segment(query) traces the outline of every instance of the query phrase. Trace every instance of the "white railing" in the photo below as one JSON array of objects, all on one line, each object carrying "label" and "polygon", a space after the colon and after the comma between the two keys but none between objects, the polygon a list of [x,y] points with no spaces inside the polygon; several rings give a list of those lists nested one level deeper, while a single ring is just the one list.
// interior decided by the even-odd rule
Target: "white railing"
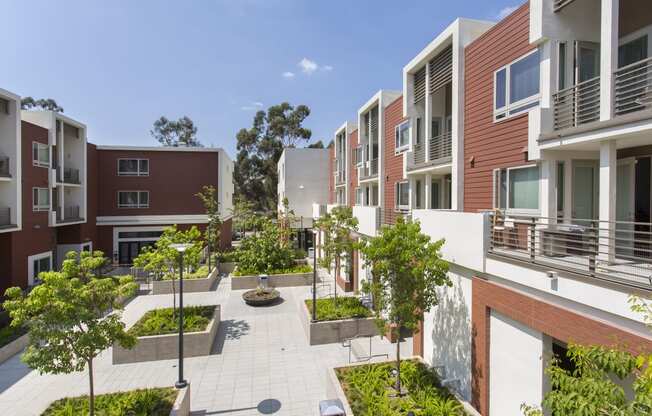
[{"label": "white railing", "polygon": [[582,82],[553,94],[553,107],[554,129],[557,130],[574,127],[591,122],[599,120],[600,114],[600,77],[596,77]]},{"label": "white railing", "polygon": [[619,115],[652,108],[652,57],[651,57],[620,68],[614,74],[614,114]]}]

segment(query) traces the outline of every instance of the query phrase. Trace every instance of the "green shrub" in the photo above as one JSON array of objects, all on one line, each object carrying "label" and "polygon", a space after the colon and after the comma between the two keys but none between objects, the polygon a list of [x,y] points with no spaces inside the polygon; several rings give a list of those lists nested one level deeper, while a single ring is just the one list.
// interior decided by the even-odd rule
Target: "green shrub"
[{"label": "green shrub", "polygon": [[120,287],[121,294],[127,299],[137,295],[139,288],[139,284],[135,282],[133,277],[130,275],[118,275],[114,276],[110,276],[117,281]]},{"label": "green shrub", "polygon": [[[128,332],[133,335],[138,336],[145,336],[169,334],[178,332],[178,310],[174,313],[173,308],[165,308],[152,310],[144,314]],[[211,320],[216,306],[212,305],[210,306],[192,306],[184,307],[184,332],[197,332],[204,331],[207,327]]]},{"label": "green shrub", "polygon": [[283,242],[281,231],[277,225],[267,219],[262,226],[262,230],[256,234],[249,236],[242,240],[241,244],[238,250],[238,266],[241,270],[254,275],[265,273],[270,274],[278,271],[292,268],[294,265],[294,250]]},{"label": "green shrub", "polygon": [[[193,272],[188,272],[184,271],[183,276],[184,280],[189,279],[187,280],[194,279],[200,279],[208,277],[208,265],[203,265]],[[179,275],[178,271],[173,274],[166,274],[163,276],[163,280],[179,280]]]},{"label": "green shrub", "polygon": [[6,326],[1,328],[0,329],[0,348],[10,343],[23,335],[27,333],[27,328],[23,327],[18,327]]},{"label": "green shrub", "polygon": [[[95,408],[96,414],[104,416],[120,416],[124,415],[143,416],[168,416],[173,406],[178,392],[171,388],[153,388],[99,395],[95,397]],[[88,396],[81,396],[72,398],[66,398],[55,401],[43,412],[41,416],[77,416],[88,415],[89,409]]]},{"label": "green shrub", "polygon": [[262,273],[255,270],[248,270],[240,265],[233,271],[232,276],[236,277],[241,276],[247,276],[263,274],[275,275],[276,274],[288,274],[307,273],[312,271],[312,266],[305,264],[295,264],[287,268],[277,269],[273,269]]},{"label": "green shrub", "polygon": [[335,370],[354,414],[381,416],[392,416],[405,415],[409,411],[414,411],[416,415],[433,416],[460,416],[466,414],[460,402],[446,389],[441,386],[435,374],[422,363],[415,360],[403,360],[401,364],[401,380],[408,393],[400,397],[391,395],[392,389],[395,382],[394,363],[382,363],[340,368]]},{"label": "green shrub", "polygon": [[294,250],[294,258],[297,259],[302,260],[308,257],[308,253],[305,250],[298,248]]},{"label": "green shrub", "polygon": [[222,263],[233,263],[238,262],[239,254],[238,250],[237,249],[233,249],[228,251],[222,252],[217,255],[216,256],[218,261]]},{"label": "green shrub", "polygon": [[[364,306],[357,297],[338,297],[336,303],[333,298],[329,298],[317,299],[317,321],[324,321],[355,318],[365,318],[371,316],[371,311]],[[312,300],[308,298],[305,302],[310,312],[312,309]]]}]

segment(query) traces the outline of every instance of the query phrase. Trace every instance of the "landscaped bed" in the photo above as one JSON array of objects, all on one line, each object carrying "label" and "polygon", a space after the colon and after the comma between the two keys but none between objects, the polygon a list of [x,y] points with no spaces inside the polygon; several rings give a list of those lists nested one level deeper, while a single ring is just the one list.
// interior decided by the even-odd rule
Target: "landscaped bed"
[{"label": "landscaped bed", "polygon": [[[184,292],[201,292],[210,291],[219,277],[217,268],[213,268],[211,272],[208,271],[208,266],[205,265],[200,267],[194,272],[184,272],[183,276],[184,284]],[[153,281],[152,294],[170,294],[174,292],[179,292],[180,282],[178,272],[175,274],[165,274],[162,279]]]},{"label": "landscaped bed", "polygon": [[0,329],[0,348],[4,347],[27,333],[27,329],[23,327],[18,327],[18,328],[10,326],[6,326]]},{"label": "landscaped bed", "polygon": [[312,267],[307,264],[296,264],[293,266],[288,268],[280,269],[274,269],[267,271],[263,272],[259,272],[255,270],[248,270],[240,267],[236,268],[232,274],[232,276],[237,277],[244,276],[259,275],[264,273],[270,275],[283,275],[303,273],[307,273],[312,272]]},{"label": "landscaped bed", "polygon": [[295,264],[294,266],[282,269],[273,269],[268,272],[254,272],[251,270],[242,269],[239,265],[232,274],[231,287],[233,290],[254,289],[260,285],[260,275],[267,274],[267,285],[270,287],[284,287],[307,286],[311,285],[313,280],[313,274],[311,266],[304,264]]},{"label": "landscaped bed", "polygon": [[[362,304],[358,298],[354,297],[339,297],[336,302],[333,298],[327,298],[317,299],[317,321],[326,321],[356,318],[366,318],[371,316],[371,311]],[[312,311],[313,300],[308,299],[304,301],[309,311]]]},{"label": "landscaped bed", "polygon": [[396,377],[394,373],[396,367],[394,362],[390,362],[350,366],[335,369],[335,373],[353,415],[366,415],[385,416],[404,415],[411,411],[418,415],[435,415],[450,416],[467,415],[463,405],[455,396],[442,386],[433,371],[420,361],[415,359],[401,361],[401,378],[404,391],[404,395],[398,396],[394,387]]},{"label": "landscaped bed", "polygon": [[312,321],[312,299],[305,300],[305,308],[300,317],[310,345],[317,345],[341,342],[348,338],[356,336],[373,336],[379,334],[378,327],[369,310],[355,297],[337,297],[337,303],[331,298],[317,299],[317,319]]},{"label": "landscaped bed", "polygon": [[[178,394],[178,390],[171,388],[154,388],[99,395],[95,396],[95,414],[111,416],[120,415],[169,416]],[[43,412],[41,416],[86,416],[89,412],[88,396],[82,396],[71,398],[66,398],[55,401]]]},{"label": "landscaped bed", "polygon": [[[175,314],[173,308],[165,308],[148,311],[128,332],[139,337],[146,336],[170,334],[177,333],[179,326],[178,324],[179,314],[178,308]],[[214,306],[188,306],[184,307],[184,332],[197,332],[205,330],[209,323],[216,307]]]},{"label": "landscaped bed", "polygon": [[[203,265],[193,272],[183,272],[183,279],[186,280],[200,279],[207,278],[209,274],[209,270],[207,265]],[[173,274],[164,274],[162,280],[176,280],[180,278],[178,272]]]}]

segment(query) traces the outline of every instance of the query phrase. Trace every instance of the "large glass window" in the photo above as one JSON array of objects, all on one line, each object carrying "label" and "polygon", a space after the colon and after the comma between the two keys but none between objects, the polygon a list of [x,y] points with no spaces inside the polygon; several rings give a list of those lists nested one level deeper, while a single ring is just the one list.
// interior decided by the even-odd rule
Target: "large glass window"
[{"label": "large glass window", "polygon": [[33,188],[33,211],[47,211],[50,209],[49,196],[49,188]]},{"label": "large glass window", "polygon": [[52,257],[51,253],[45,253],[40,255],[31,256],[32,262],[32,273],[29,277],[28,285],[31,286],[40,283],[39,275],[44,272],[52,271]]},{"label": "large glass window", "polygon": [[149,208],[149,191],[118,191],[118,208]]},{"label": "large glass window", "polygon": [[46,167],[46,168],[50,166],[50,161],[49,146],[43,143],[33,142],[33,165],[40,167]]},{"label": "large glass window", "polygon": [[395,127],[395,151],[398,152],[405,150],[409,145],[409,122],[405,122]]},{"label": "large glass window", "polygon": [[494,88],[495,92],[494,109],[494,119],[498,120],[509,116],[518,114],[539,104],[539,67],[540,55],[538,49],[512,63],[498,70],[494,74]]},{"label": "large glass window", "polygon": [[539,166],[529,166],[527,167],[520,167],[494,170],[494,208],[515,210],[519,211],[531,211],[539,209]]},{"label": "large glass window", "polygon": [[123,176],[149,176],[149,159],[118,159],[118,175]]},{"label": "large glass window", "polygon": [[396,185],[396,208],[408,208],[409,204],[409,182],[397,182]]}]

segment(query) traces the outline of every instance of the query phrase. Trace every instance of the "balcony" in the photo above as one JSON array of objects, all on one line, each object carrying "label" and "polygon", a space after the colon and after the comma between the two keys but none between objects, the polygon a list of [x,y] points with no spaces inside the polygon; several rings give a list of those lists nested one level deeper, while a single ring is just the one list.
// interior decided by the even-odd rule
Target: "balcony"
[{"label": "balcony", "polygon": [[61,223],[74,222],[81,221],[82,219],[80,215],[80,207],[77,205],[68,206],[63,208],[59,207],[56,211],[57,223]]},{"label": "balcony", "polygon": [[363,167],[361,171],[360,178],[361,179],[367,179],[376,177],[378,174],[378,159],[372,159],[374,160],[370,160],[367,167]]},{"label": "balcony", "polygon": [[11,208],[7,207],[0,207],[0,229],[8,228],[12,228],[16,225],[11,223]]},{"label": "balcony", "polygon": [[622,115],[642,110],[649,109],[652,107],[652,57],[625,66],[618,69],[614,74],[614,115]]},{"label": "balcony", "polygon": [[425,147],[422,145],[415,145],[414,149],[411,155],[408,159],[408,170],[420,169],[426,167],[435,166],[451,162],[452,148],[452,132],[448,132],[441,135],[434,137],[429,140],[428,158],[426,159]]},{"label": "balcony", "polygon": [[560,130],[579,126],[591,122],[598,121],[600,117],[600,77],[594,77],[553,94],[553,114],[554,130]]},{"label": "balcony", "polygon": [[5,156],[0,156],[0,177],[10,178],[11,177],[10,170],[10,161],[9,157]]},{"label": "balcony", "polygon": [[71,168],[65,168],[57,167],[57,180],[59,183],[74,184],[80,184],[80,174],[79,169]]},{"label": "balcony", "polygon": [[595,278],[644,290],[652,290],[652,223],[618,221],[608,222],[596,220],[586,220],[574,219],[567,223],[556,223],[557,219],[534,216],[506,216],[502,213],[491,214],[488,253],[495,256],[537,265],[554,270],[558,270],[591,278]]},{"label": "balcony", "polygon": [[398,218],[402,218],[407,219],[411,218],[411,214],[409,210],[385,209],[378,209],[378,227],[383,226],[381,225],[386,225],[390,226],[395,224]]}]

